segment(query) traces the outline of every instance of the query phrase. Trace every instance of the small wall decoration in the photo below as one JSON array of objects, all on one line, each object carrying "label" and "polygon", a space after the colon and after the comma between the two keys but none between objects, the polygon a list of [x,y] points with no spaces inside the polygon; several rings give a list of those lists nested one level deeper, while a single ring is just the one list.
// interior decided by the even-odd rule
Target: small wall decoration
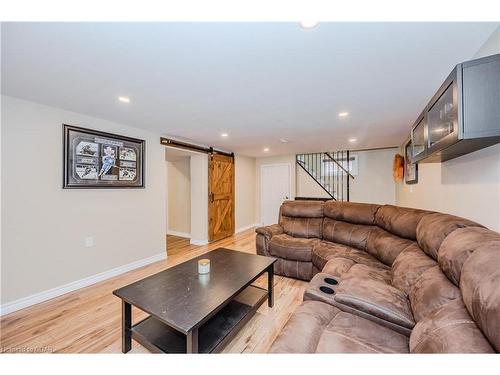
[{"label": "small wall decoration", "polygon": [[63,140],[64,150],[63,169],[64,173],[63,180],[63,188],[144,188],[144,161],[145,141],[133,138],[63,124]]},{"label": "small wall decoration", "polygon": [[411,160],[412,147],[412,143],[411,139],[406,142],[404,149],[405,147],[405,171],[404,169],[405,183],[408,184],[414,184],[418,183],[418,164],[416,163],[412,163]]},{"label": "small wall decoration", "polygon": [[394,179],[396,182],[400,182],[403,180],[404,168],[404,158],[400,154],[396,154],[394,158],[393,167],[393,175]]}]

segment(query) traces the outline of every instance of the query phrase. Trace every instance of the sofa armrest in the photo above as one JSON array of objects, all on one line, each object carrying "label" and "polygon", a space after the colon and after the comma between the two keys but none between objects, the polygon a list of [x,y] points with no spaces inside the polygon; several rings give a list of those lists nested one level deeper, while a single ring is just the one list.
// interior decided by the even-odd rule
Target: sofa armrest
[{"label": "sofa armrest", "polygon": [[375,280],[368,278],[352,277],[346,276],[341,279],[335,291],[334,299],[336,303],[335,305],[342,310],[344,306],[375,317],[394,325],[402,327],[407,330],[411,330],[415,324],[409,301],[404,292],[396,288],[381,281]]},{"label": "sofa armrest", "polygon": [[284,231],[282,227],[278,224],[273,225],[261,227],[256,228],[256,232],[265,236],[267,240],[270,240],[272,236],[277,235],[284,233]]}]

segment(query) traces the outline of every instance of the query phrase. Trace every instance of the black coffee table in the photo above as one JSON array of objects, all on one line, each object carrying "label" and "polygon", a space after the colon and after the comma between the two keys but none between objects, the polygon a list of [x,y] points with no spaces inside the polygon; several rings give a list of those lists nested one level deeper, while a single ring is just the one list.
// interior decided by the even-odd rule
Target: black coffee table
[{"label": "black coffee table", "polygon": [[[122,351],[125,353],[131,350],[131,339],[135,340],[152,352],[169,353],[206,353],[219,352],[254,314],[267,298],[269,307],[273,307],[273,265],[277,259],[220,248],[213,251],[116,290],[112,293],[122,299]],[[131,311],[132,305],[151,315],[133,326]],[[198,260],[204,258],[211,259],[210,273],[205,275],[198,274]],[[268,290],[250,284],[267,271],[268,277]]]}]

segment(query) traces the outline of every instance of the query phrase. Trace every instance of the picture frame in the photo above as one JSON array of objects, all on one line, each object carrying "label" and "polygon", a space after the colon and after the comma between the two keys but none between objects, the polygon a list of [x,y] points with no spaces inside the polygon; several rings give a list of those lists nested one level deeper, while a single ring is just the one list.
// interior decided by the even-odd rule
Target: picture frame
[{"label": "picture frame", "polygon": [[145,168],[145,140],[95,130],[71,125],[63,124],[63,189],[102,188],[145,188],[144,172]]},{"label": "picture frame", "polygon": [[418,164],[411,161],[411,157],[412,153],[412,142],[411,138],[406,141],[404,148],[405,154],[404,161],[405,159],[404,178],[406,184],[414,184],[418,183]]}]

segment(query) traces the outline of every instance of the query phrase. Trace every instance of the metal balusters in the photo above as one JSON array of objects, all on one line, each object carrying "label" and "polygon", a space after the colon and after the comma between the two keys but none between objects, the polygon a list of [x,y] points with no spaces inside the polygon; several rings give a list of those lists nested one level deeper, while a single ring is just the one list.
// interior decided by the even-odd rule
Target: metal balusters
[{"label": "metal balusters", "polygon": [[341,150],[341,151],[318,153],[300,154],[296,155],[296,162],[309,176],[315,180],[332,199],[342,201],[349,200],[349,183],[350,178],[354,178],[349,172],[350,167],[349,150]]}]

